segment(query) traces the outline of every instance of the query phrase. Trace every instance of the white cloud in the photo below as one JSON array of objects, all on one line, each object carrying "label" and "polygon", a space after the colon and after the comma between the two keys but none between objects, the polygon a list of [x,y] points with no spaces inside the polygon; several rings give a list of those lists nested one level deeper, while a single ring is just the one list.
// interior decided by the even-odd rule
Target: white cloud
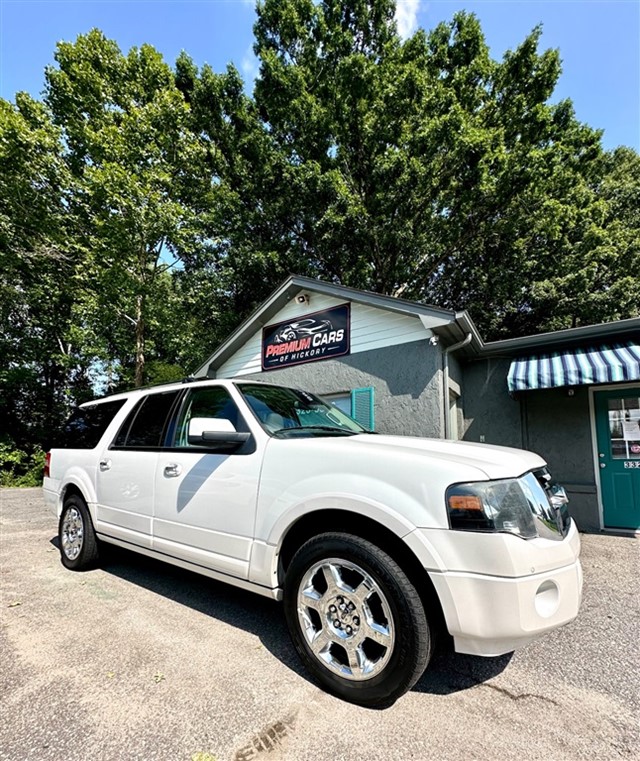
[{"label": "white cloud", "polygon": [[404,39],[408,38],[416,29],[418,25],[417,17],[420,7],[420,0],[397,0],[396,12],[395,17],[399,35]]},{"label": "white cloud", "polygon": [[244,76],[246,85],[252,85],[259,72],[259,62],[253,51],[253,46],[249,45],[241,61],[241,70]]}]

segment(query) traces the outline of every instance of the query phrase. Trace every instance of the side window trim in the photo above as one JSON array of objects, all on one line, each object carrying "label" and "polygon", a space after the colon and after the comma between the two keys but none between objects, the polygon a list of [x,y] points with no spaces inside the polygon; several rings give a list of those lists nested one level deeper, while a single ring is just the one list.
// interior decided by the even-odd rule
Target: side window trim
[{"label": "side window trim", "polygon": [[123,445],[116,445],[115,443],[124,432],[124,436],[123,440],[125,443],[132,425],[136,418],[147,396],[142,396],[134,405],[133,407],[126,416],[109,445],[109,449],[120,449],[127,448]]},{"label": "side window trim", "polygon": [[161,444],[160,449],[164,450],[171,447],[171,439],[175,432],[180,411],[183,403],[188,394],[187,390],[183,390],[178,393],[171,406],[165,422],[161,438]]}]

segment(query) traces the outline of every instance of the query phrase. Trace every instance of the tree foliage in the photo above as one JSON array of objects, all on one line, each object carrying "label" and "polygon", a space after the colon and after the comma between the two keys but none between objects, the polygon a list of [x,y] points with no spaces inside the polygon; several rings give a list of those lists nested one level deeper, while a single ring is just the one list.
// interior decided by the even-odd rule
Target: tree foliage
[{"label": "tree foliage", "polygon": [[0,100],[0,357],[0,418],[4,421],[0,436],[3,441],[16,441],[29,446],[43,438],[64,412],[66,394],[70,388],[78,399],[87,387],[87,372],[91,361],[74,329],[75,302],[71,285],[79,263],[73,243],[73,225],[67,214],[68,195],[72,185],[63,160],[60,131],[52,124],[47,108],[24,94],[18,94],[15,105]]},{"label": "tree foliage", "polygon": [[[287,197],[285,227],[290,258],[303,270],[353,286],[455,308],[468,308],[486,337],[513,335],[601,320],[616,300],[606,273],[617,272],[627,252],[610,244],[607,255],[602,248],[613,238],[601,184],[608,168],[598,132],[576,121],[570,101],[549,105],[561,69],[558,51],[538,52],[541,29],[535,29],[516,50],[508,52],[501,63],[491,59],[479,22],[473,15],[462,13],[426,34],[421,30],[403,44],[394,31],[392,5],[387,0],[312,3],[308,0],[265,0],[256,28],[256,52],[262,63],[254,97],[262,118],[288,165],[278,197]],[[622,315],[637,312],[638,284],[627,283],[626,295],[611,314]],[[588,267],[576,265],[588,258]]]},{"label": "tree foliage", "polygon": [[[163,288],[161,276],[186,252],[199,245],[198,209],[207,199],[207,184],[200,141],[189,127],[189,107],[175,82],[174,73],[151,46],[132,48],[126,56],[96,29],[73,43],[60,43],[55,56],[57,65],[47,70],[46,100],[66,142],[65,160],[78,188],[72,199],[73,212],[81,222],[80,233],[85,252],[85,314],[109,349],[101,359],[108,364],[115,357],[119,374],[124,376],[132,365],[134,385],[142,385],[149,340],[150,303]],[[123,352],[128,335],[128,353]]]}]

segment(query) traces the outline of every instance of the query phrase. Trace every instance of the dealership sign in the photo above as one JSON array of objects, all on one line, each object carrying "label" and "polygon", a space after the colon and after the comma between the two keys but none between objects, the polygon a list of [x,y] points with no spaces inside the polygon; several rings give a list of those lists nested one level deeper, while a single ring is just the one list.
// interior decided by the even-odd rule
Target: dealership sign
[{"label": "dealership sign", "polygon": [[301,316],[292,320],[264,327],[262,338],[262,370],[271,370],[293,365],[346,355],[350,353],[350,303],[333,308]]}]

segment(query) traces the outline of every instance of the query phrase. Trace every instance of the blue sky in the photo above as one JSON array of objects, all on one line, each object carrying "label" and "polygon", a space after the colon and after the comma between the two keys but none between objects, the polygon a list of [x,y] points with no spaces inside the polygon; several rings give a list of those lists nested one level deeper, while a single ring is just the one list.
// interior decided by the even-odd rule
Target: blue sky
[{"label": "blue sky", "polygon": [[[543,25],[542,47],[559,48],[564,70],[553,99],[572,98],[579,119],[604,131],[603,142],[608,149],[624,143],[640,151],[640,2],[636,0],[493,0],[463,3],[456,0],[399,0],[397,17],[400,31],[406,36],[418,26],[428,29],[443,20],[450,20],[456,10],[465,9],[478,15],[494,58],[501,58],[505,50],[517,46],[537,23]],[[181,50],[187,51],[199,66],[206,62],[219,72],[232,60],[250,81],[257,68],[251,50],[255,17],[254,4],[246,0],[0,0],[0,97],[12,100],[19,89],[38,95],[44,86],[43,68],[52,62],[56,41],[73,39],[95,26],[117,42],[123,51],[146,42],[155,46],[172,65]]]}]

